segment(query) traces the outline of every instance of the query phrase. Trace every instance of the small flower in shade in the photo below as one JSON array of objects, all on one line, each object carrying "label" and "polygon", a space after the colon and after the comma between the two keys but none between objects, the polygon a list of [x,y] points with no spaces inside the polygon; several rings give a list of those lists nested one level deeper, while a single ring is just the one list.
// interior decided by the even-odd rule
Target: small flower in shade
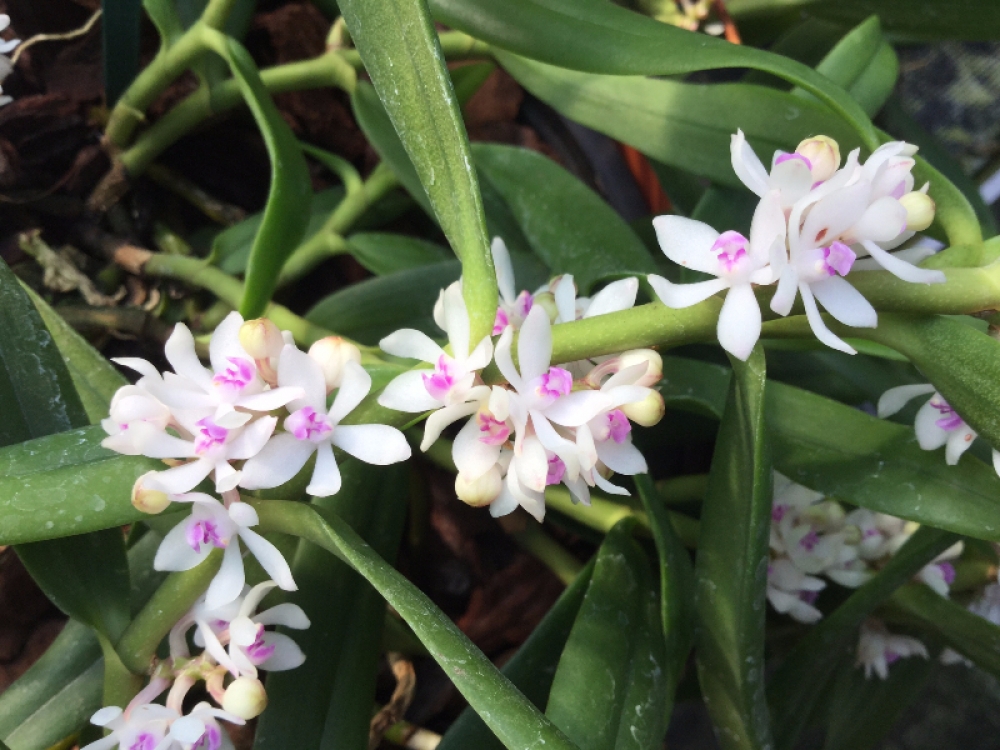
[{"label": "small flower in shade", "polygon": [[492,357],[492,341],[486,336],[469,352],[470,323],[460,281],[442,291],[435,309],[435,320],[447,334],[451,350],[450,354],[423,333],[412,329],[401,329],[380,341],[381,349],[396,356],[415,359],[434,365],[434,370],[418,369],[404,373],[390,382],[377,400],[382,406],[404,412],[420,412],[436,410],[427,420],[421,450],[427,450],[444,428],[456,421],[475,412],[480,401],[489,396],[489,388],[477,382],[477,372],[488,365]]},{"label": "small flower in shade", "polygon": [[232,743],[219,724],[219,720],[242,725],[244,720],[230,713],[203,702],[198,704],[185,716],[170,708],[153,703],[130,706],[124,713],[121,708],[113,706],[100,709],[91,717],[91,723],[109,730],[109,735],[85,746],[82,750],[109,750],[117,746],[121,750],[232,750]]},{"label": "small flower in shade", "polygon": [[919,640],[907,636],[891,634],[882,622],[871,617],[861,625],[857,650],[856,664],[864,669],[866,678],[870,678],[873,671],[881,679],[887,679],[889,666],[899,659],[914,656],[928,657],[927,649]]},{"label": "small flower in shade", "polygon": [[127,455],[143,455],[146,443],[165,431],[173,421],[170,409],[144,388],[138,385],[127,385],[118,389],[112,399],[110,407],[110,416],[100,422],[109,436],[102,441],[102,447]]},{"label": "small flower in shade", "polygon": [[663,304],[672,308],[685,308],[703,301],[721,291],[728,289],[718,322],[717,333],[721,346],[743,361],[747,358],[760,335],[762,319],[752,284],[771,284],[775,280],[774,259],[784,258],[786,226],[778,192],[772,190],[764,195],[755,212],[748,239],[736,232],[730,231],[720,234],[706,224],[677,216],[658,216],[653,221],[659,244],[668,258],[683,267],[713,275],[716,279],[688,284],[675,284],[656,274],[647,276],[650,284]]},{"label": "small flower in shade", "polygon": [[534,296],[527,291],[515,292],[515,284],[513,268],[508,250],[503,240],[499,237],[495,237],[491,244],[491,248],[498,285],[500,298],[492,335],[499,335],[509,325],[518,330],[534,305]]},{"label": "small flower in shade", "polygon": [[[0,39],[0,83],[12,72],[13,68],[12,62],[6,55],[13,51],[20,43],[20,39],[8,40]],[[6,30],[10,24],[10,19],[8,15],[4,14],[0,14],[0,31]],[[0,88],[0,106],[4,106],[12,101],[11,97],[6,95],[2,95],[2,88]]]},{"label": "small flower in shade", "polygon": [[[942,446],[946,447],[946,462],[950,465],[956,464],[962,455],[971,445],[978,435],[930,384],[916,384],[896,387],[888,390],[880,397],[878,405],[878,416],[882,418],[891,416],[899,411],[912,399],[924,395],[931,394],[931,398],[918,410],[915,420],[914,427],[918,443],[923,450],[935,450]],[[993,450],[993,461],[996,471],[1000,475],[1000,452]]]},{"label": "small flower in shade", "polygon": [[822,612],[813,606],[818,593],[827,586],[821,579],[804,574],[790,559],[777,559],[769,562],[766,595],[768,600],[777,612],[785,614],[800,622],[813,623],[822,618]]},{"label": "small flower in shade", "polygon": [[371,378],[360,365],[352,361],[346,361],[340,386],[330,408],[326,407],[326,382],[320,365],[310,357],[288,345],[281,355],[278,372],[278,384],[292,386],[306,395],[287,404],[290,414],[284,421],[285,432],[275,435],[264,448],[244,465],[240,484],[247,489],[261,489],[279,486],[294,477],[313,454],[317,455],[316,464],[306,492],[315,496],[328,496],[340,491],[341,477],[333,451],[333,445],[368,464],[385,465],[405,460],[411,455],[410,448],[401,432],[395,428],[379,424],[357,425],[340,425],[341,421],[362,402],[371,389]]},{"label": "small flower in shade", "polygon": [[205,594],[206,608],[215,609],[235,600],[244,587],[245,577],[243,562],[237,538],[241,539],[272,579],[284,590],[292,591],[297,589],[287,562],[276,547],[250,528],[259,522],[256,512],[249,504],[234,501],[227,508],[213,497],[200,493],[191,493],[174,497],[175,501],[192,503],[192,511],[189,517],[175,526],[163,539],[154,559],[154,569],[162,571],[182,571],[191,569],[201,563],[213,549],[225,549],[222,565]]}]

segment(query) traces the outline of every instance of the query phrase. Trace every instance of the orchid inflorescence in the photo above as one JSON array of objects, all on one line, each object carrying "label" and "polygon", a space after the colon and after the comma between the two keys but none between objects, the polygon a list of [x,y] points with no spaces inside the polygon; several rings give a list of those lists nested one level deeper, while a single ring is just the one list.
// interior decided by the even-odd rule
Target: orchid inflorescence
[{"label": "orchid inflorescence", "polygon": [[[13,64],[7,54],[13,51],[21,42],[19,39],[7,40],[0,39],[0,85],[13,69]],[[6,14],[0,14],[0,31],[6,30],[10,25],[10,17]],[[12,101],[11,97],[7,95],[3,95],[2,87],[0,87],[0,106],[4,106]]]}]

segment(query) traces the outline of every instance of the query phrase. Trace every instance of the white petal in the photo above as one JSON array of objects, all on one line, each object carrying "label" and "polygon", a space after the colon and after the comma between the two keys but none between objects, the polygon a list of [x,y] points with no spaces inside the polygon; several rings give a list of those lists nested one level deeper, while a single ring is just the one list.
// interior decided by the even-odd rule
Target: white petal
[{"label": "white petal", "polygon": [[612,440],[608,440],[597,443],[597,451],[601,461],[609,468],[617,473],[630,476],[648,472],[647,463],[639,450],[628,440],[619,444]]},{"label": "white petal", "polygon": [[906,210],[898,200],[887,195],[872,202],[856,224],[850,228],[849,233],[856,241],[863,239],[878,242],[888,242],[893,240],[906,230],[907,216]]},{"label": "white petal", "polygon": [[332,438],[332,443],[360,460],[373,465],[387,465],[406,460],[411,456],[411,449],[402,432],[393,427],[379,424],[367,425],[340,425],[335,428]]},{"label": "white petal", "polygon": [[259,524],[259,518],[255,509],[247,503],[239,501],[231,504],[228,509],[228,514],[230,518],[237,527],[251,527]]},{"label": "white petal", "polygon": [[496,347],[494,355],[495,361],[501,373],[514,389],[518,391],[523,389],[524,382],[518,373],[514,365],[511,352],[514,330],[512,326],[507,326],[502,333]]},{"label": "white petal", "polygon": [[738,284],[731,287],[725,299],[717,324],[717,336],[722,347],[742,361],[746,361],[760,336],[762,321],[760,309],[750,284]]},{"label": "white petal", "polygon": [[311,480],[306,490],[308,494],[318,497],[326,497],[337,493],[341,486],[341,475],[330,444],[324,443],[317,446],[317,460]]},{"label": "white petal", "polygon": [[844,278],[837,276],[832,276],[826,279],[810,284],[810,288],[816,298],[831,315],[842,324],[854,327],[874,328],[877,324],[877,313],[868,301]]},{"label": "white petal", "polygon": [[133,370],[144,376],[156,380],[161,378],[160,374],[156,367],[144,359],[127,357],[111,358],[111,361],[115,363]]},{"label": "white petal", "polygon": [[424,412],[441,407],[443,403],[430,395],[424,385],[423,376],[431,374],[432,370],[416,370],[403,373],[392,380],[378,397],[378,403],[387,408],[405,412]]},{"label": "white petal", "polygon": [[601,489],[610,494],[626,496],[630,495],[629,491],[612,483],[608,480],[604,479],[598,472],[594,472],[593,477],[596,485]]},{"label": "white petal", "polygon": [[800,234],[802,245],[800,249],[816,248],[828,245],[858,221],[868,206],[871,191],[869,183],[862,181],[834,192],[818,201],[813,205],[806,219]]},{"label": "white petal", "polygon": [[572,274],[563,274],[557,282],[553,291],[556,308],[558,312],[558,318],[557,322],[574,322],[576,319],[576,303],[577,289]]},{"label": "white petal", "polygon": [[514,275],[509,253],[503,240],[499,237],[494,237],[491,244],[491,249],[500,295],[507,304],[513,304],[516,298]]},{"label": "white petal", "polygon": [[390,354],[399,357],[415,359],[434,364],[444,352],[442,348],[423,332],[412,329],[401,329],[382,339],[379,344],[380,348]]},{"label": "white petal", "polygon": [[584,390],[574,392],[556,399],[544,412],[546,418],[558,424],[568,427],[576,427],[589,421],[601,412],[612,408],[612,400],[607,393],[599,391]]},{"label": "white petal", "polygon": [[970,448],[977,435],[976,432],[966,425],[951,432],[946,442],[946,464],[955,466],[963,453]]},{"label": "white petal", "polygon": [[548,470],[548,461],[545,449],[539,439],[532,437],[528,437],[523,441],[521,454],[515,458],[517,475],[519,480],[527,488],[540,492],[544,492]]},{"label": "white petal", "polygon": [[263,537],[250,529],[244,527],[239,530],[240,538],[275,583],[282,589],[286,591],[296,591],[297,587],[294,581],[288,564],[277,548]]},{"label": "white petal", "polygon": [[501,446],[487,444],[480,440],[480,431],[478,421],[474,415],[462,428],[456,437],[452,447],[452,456],[459,473],[472,479],[480,478],[495,465],[501,452]]},{"label": "white petal", "polygon": [[788,315],[795,301],[798,290],[798,273],[791,264],[784,266],[781,272],[776,290],[770,302],[770,308],[779,315],[784,316]]},{"label": "white petal", "polygon": [[996,473],[1000,476],[1000,451],[994,450],[992,452],[992,462]]},{"label": "white petal", "polygon": [[947,441],[949,433],[935,423],[943,418],[941,412],[932,406],[933,398],[919,409],[915,419],[914,428],[919,445],[924,450],[934,450],[944,445]]},{"label": "white petal", "polygon": [[[290,412],[302,407],[293,402],[306,402],[305,393],[302,388],[280,387],[267,390],[260,393],[242,397],[236,401],[237,406],[254,411],[269,412],[288,404]],[[318,410],[323,407],[326,398],[321,398],[318,406],[314,407]],[[249,418],[252,415],[243,415]],[[224,426],[216,420],[217,424]]]},{"label": "white petal", "polygon": [[249,355],[245,351],[239,341],[239,333],[244,321],[241,315],[235,311],[228,314],[224,320],[217,326],[210,339],[209,350],[210,361],[213,369],[217,372],[223,372],[230,365],[228,358],[235,357],[249,359]]},{"label": "white petal", "polygon": [[631,277],[613,282],[600,291],[592,300],[583,317],[590,318],[595,316],[629,309],[634,306],[638,290],[638,281],[635,277]]},{"label": "white petal", "polygon": [[731,137],[731,161],[733,169],[737,176],[746,187],[759,196],[763,196],[767,192],[769,180],[767,171],[747,142],[742,131],[738,130],[736,134]]},{"label": "white petal", "polygon": [[316,448],[315,444],[308,441],[300,441],[289,433],[282,433],[272,437],[257,455],[248,460],[243,467],[239,486],[252,490],[273,488],[284,484],[296,475],[303,467]]},{"label": "white petal", "polygon": [[852,355],[857,353],[853,348],[830,331],[822,319],[809,285],[800,283],[799,288],[809,324],[815,336],[823,343],[835,349]]},{"label": "white petal", "polygon": [[493,347],[491,338],[487,336],[482,339],[469,356],[465,363],[465,367],[470,371],[477,371],[487,366],[492,359]]},{"label": "white petal", "polygon": [[729,282],[721,278],[687,284],[675,284],[662,277],[651,273],[647,278],[657,296],[664,305],[673,309],[683,309],[699,303],[721,291],[729,286]]},{"label": "white petal", "polygon": [[477,411],[478,403],[460,403],[440,409],[429,416],[425,423],[424,435],[421,443],[420,450],[425,451],[437,440],[444,429],[456,421]]},{"label": "white petal", "polygon": [[205,595],[205,606],[209,609],[215,609],[233,601],[241,594],[245,581],[245,576],[243,563],[237,540],[233,538],[224,553],[221,568],[212,581]]},{"label": "white petal", "polygon": [[680,266],[694,270],[716,275],[719,269],[718,259],[710,250],[720,235],[717,231],[705,223],[673,215],[655,216],[653,223],[659,245],[666,256],[672,261]]},{"label": "white petal", "polygon": [[912,399],[919,396],[932,394],[936,390],[932,384],[914,384],[895,387],[884,392],[878,401],[877,410],[878,417],[883,418],[890,416],[898,412]]},{"label": "white petal", "polygon": [[491,516],[495,518],[507,515],[517,509],[519,505],[517,499],[508,488],[505,484],[500,494],[489,506]]},{"label": "white petal", "polygon": [[157,429],[151,425],[142,423],[136,423],[131,425],[128,431],[121,434],[121,437],[131,437],[132,443],[138,450],[139,454],[154,458],[186,458],[194,456],[194,443],[184,440]]},{"label": "white petal", "polygon": [[228,457],[236,459],[248,459],[258,454],[263,448],[273,434],[277,421],[277,417],[264,417],[250,423],[226,446]]},{"label": "white petal", "polygon": [[564,476],[563,483],[570,490],[573,500],[587,506],[591,506],[590,488],[582,476],[574,480],[567,480]]},{"label": "white petal", "polygon": [[793,158],[774,165],[771,170],[768,182],[769,188],[778,193],[779,205],[790,206],[809,192],[813,182],[811,168],[801,159]]},{"label": "white petal", "polygon": [[213,467],[215,474],[215,488],[220,494],[234,489],[238,486],[241,476],[241,472],[232,467],[226,460],[218,460]]},{"label": "white petal", "polygon": [[329,412],[329,418],[336,425],[348,414],[355,409],[368,394],[371,389],[371,378],[361,365],[353,361],[347,361],[344,365],[342,382]]},{"label": "white petal", "polygon": [[468,312],[462,294],[462,285],[455,283],[446,289],[444,295],[444,314],[445,330],[455,358],[459,360],[466,360],[470,347],[470,324]]},{"label": "white petal", "polygon": [[[771,190],[760,201],[754,213],[750,231],[750,253],[755,262],[755,266],[762,266],[770,262],[771,247],[776,241],[780,241],[780,246],[783,252],[787,225],[786,219],[781,206],[781,195],[776,190]],[[802,163],[798,160],[789,160],[794,162]]]},{"label": "white petal", "polygon": [[207,391],[211,386],[212,374],[200,363],[195,352],[194,340],[188,328],[182,323],[177,323],[165,345],[165,354],[175,373],[190,380]]},{"label": "white petal", "polygon": [[544,374],[549,368],[552,350],[551,327],[547,311],[540,305],[532,307],[521,327],[518,339],[518,354],[521,376],[526,382]]},{"label": "white petal", "polygon": [[862,245],[870,254],[873,259],[880,264],[883,268],[904,281],[928,284],[943,283],[947,280],[943,271],[919,268],[899,258],[883,249],[873,242],[863,241]]},{"label": "white petal", "polygon": [[171,494],[181,494],[187,492],[204,480],[215,467],[215,462],[206,458],[203,458],[163,471],[150,474],[144,483],[147,488]]},{"label": "white petal", "polygon": [[310,627],[310,621],[300,606],[288,602],[284,602],[268,609],[253,617],[254,621],[265,626],[278,625],[294,629],[306,629]]},{"label": "white petal", "polygon": [[266,633],[263,640],[265,646],[273,645],[275,649],[271,656],[260,664],[259,668],[268,671],[283,671],[293,669],[304,663],[306,657],[297,644],[288,636],[278,633]]},{"label": "white petal", "polygon": [[155,556],[153,565],[155,570],[162,571],[185,571],[195,567],[207,557],[212,548],[210,545],[202,545],[201,552],[195,552],[186,540],[187,527],[191,519],[185,519],[167,533],[160,545]]},{"label": "white petal", "polygon": [[321,365],[306,353],[293,346],[284,346],[278,364],[278,383],[284,387],[301,389],[301,395],[288,404],[289,412],[308,406],[317,411],[326,411],[326,382]]},{"label": "white petal", "polygon": [[200,739],[204,734],[206,730],[204,722],[197,718],[189,715],[190,716],[184,716],[171,723],[169,731],[169,735],[179,742],[187,744],[192,744]]}]

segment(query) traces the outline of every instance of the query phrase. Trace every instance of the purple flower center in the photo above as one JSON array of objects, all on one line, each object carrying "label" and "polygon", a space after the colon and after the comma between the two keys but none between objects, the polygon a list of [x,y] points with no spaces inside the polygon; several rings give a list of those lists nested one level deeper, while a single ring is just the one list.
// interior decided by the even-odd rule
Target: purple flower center
[{"label": "purple flower center", "polygon": [[795,152],[791,153],[784,152],[780,152],[778,156],[775,159],[774,164],[776,166],[787,161],[796,160],[802,161],[811,171],[812,169],[812,163],[808,158],[801,154]]},{"label": "purple flower center", "polygon": [[526,317],[532,308],[533,304],[533,295],[527,291],[522,291],[515,300],[515,311],[522,319]]},{"label": "purple flower center", "polygon": [[264,640],[264,625],[260,624],[257,629],[256,637],[253,643],[245,649],[245,653],[254,665],[258,665],[267,660],[273,653],[275,649],[275,645],[265,645]]},{"label": "purple flower center", "polygon": [[236,391],[240,391],[253,381],[256,373],[255,367],[252,361],[244,358],[234,357],[228,357],[230,365],[220,373],[216,374],[212,381],[215,385]]},{"label": "purple flower center", "polygon": [[900,654],[891,650],[892,649],[887,649],[885,652],[886,663],[891,665],[897,661],[901,658]]},{"label": "purple flower center", "polygon": [[554,455],[548,459],[548,466],[546,480],[546,485],[552,485],[557,484],[562,481],[566,471],[566,467],[563,461],[558,456]]},{"label": "purple flower center", "polygon": [[492,414],[484,411],[477,412],[477,418],[480,434],[479,441],[489,445],[501,445],[507,440],[510,434],[510,430],[506,423],[497,419]]},{"label": "purple flower center", "polygon": [[955,580],[956,574],[954,566],[948,562],[937,563],[937,566],[941,572],[946,585],[951,586]]},{"label": "purple flower center", "polygon": [[800,546],[809,552],[813,551],[819,542],[819,537],[817,532],[813,529],[808,532],[799,542]]},{"label": "purple flower center", "polygon": [[207,520],[193,522],[187,527],[185,535],[186,540],[189,545],[196,553],[200,553],[202,544],[209,544],[217,548],[226,548],[226,543],[222,538],[219,533],[217,525],[213,521]]},{"label": "purple flower center", "polygon": [[500,335],[510,323],[509,318],[506,312],[503,308],[498,308],[495,318],[492,335]]},{"label": "purple flower center", "polygon": [[194,448],[196,453],[201,455],[207,452],[211,449],[225,443],[229,434],[229,430],[219,426],[210,418],[206,417],[196,422],[200,429],[195,441]]},{"label": "purple flower center", "polygon": [[284,422],[285,429],[292,433],[297,440],[308,440],[316,442],[320,441],[332,432],[333,428],[327,416],[307,406],[293,412]]},{"label": "purple flower center", "polygon": [[819,592],[815,591],[800,591],[799,596],[800,600],[809,605],[813,605],[818,598]]},{"label": "purple flower center", "polygon": [[789,508],[789,506],[784,504],[774,504],[771,515],[772,521],[779,522],[783,519]]},{"label": "purple flower center", "polygon": [[606,415],[607,422],[611,439],[618,444],[624,443],[631,431],[631,426],[629,421],[623,411],[616,409]]},{"label": "purple flower center", "polygon": [[157,739],[155,735],[147,732],[142,732],[136,736],[131,745],[129,745],[128,750],[153,750],[157,743]]},{"label": "purple flower center", "polygon": [[876,536],[880,536],[880,531],[875,528],[869,528],[864,530],[863,535],[864,538],[870,538]]},{"label": "purple flower center", "polygon": [[827,275],[831,276],[838,274],[846,277],[857,257],[855,253],[845,244],[836,240],[830,246],[822,248],[823,256],[823,265]]},{"label": "purple flower center", "polygon": [[964,423],[962,419],[952,407],[944,400],[932,399],[929,404],[941,413],[942,417],[935,421],[935,425],[946,431],[953,431],[962,427]]},{"label": "purple flower center", "polygon": [[201,738],[192,746],[192,750],[219,750],[222,744],[220,729],[214,726],[207,726],[205,731]]},{"label": "purple flower center", "polygon": [[444,401],[446,397],[458,379],[456,374],[453,360],[443,353],[439,358],[432,373],[422,375],[422,380],[427,391],[433,398]]},{"label": "purple flower center", "polygon": [[564,369],[557,367],[550,367],[548,371],[540,377],[540,383],[537,388],[538,395],[553,400],[561,396],[567,395],[571,392],[573,380],[571,373]]},{"label": "purple flower center", "polygon": [[711,247],[711,252],[716,253],[720,265],[726,273],[731,273],[747,255],[746,249],[748,241],[746,237],[735,231],[730,230],[721,234]]}]

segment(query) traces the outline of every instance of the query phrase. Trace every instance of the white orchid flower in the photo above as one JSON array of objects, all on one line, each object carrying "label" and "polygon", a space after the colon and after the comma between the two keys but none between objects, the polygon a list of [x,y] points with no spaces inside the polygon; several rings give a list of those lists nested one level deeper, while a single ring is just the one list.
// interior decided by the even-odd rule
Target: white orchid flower
[{"label": "white orchid flower", "polygon": [[520,328],[533,306],[535,296],[525,290],[516,294],[513,268],[508,250],[503,240],[499,237],[495,237],[491,244],[491,253],[493,258],[500,298],[492,335],[500,335],[507,326],[513,326],[515,330]]},{"label": "white orchid flower", "polygon": [[488,397],[490,388],[477,382],[477,372],[489,364],[492,357],[492,341],[486,336],[469,352],[470,326],[468,312],[462,294],[460,282],[456,282],[441,292],[434,316],[438,324],[447,334],[451,350],[450,354],[424,333],[411,329],[401,329],[380,341],[380,348],[395,356],[415,359],[434,365],[434,370],[415,370],[404,373],[390,382],[378,399],[380,405],[399,411],[418,412],[438,410],[427,419],[421,450],[426,451],[445,427],[477,410],[480,401]]},{"label": "white orchid flower", "polygon": [[638,290],[638,280],[634,277],[617,280],[607,285],[591,298],[585,297],[577,297],[577,288],[572,274],[564,274],[552,281],[549,286],[554,299],[557,314],[552,323],[566,323],[630,309],[634,307]]},{"label": "white orchid flower", "polygon": [[276,487],[290,480],[306,463],[314,452],[318,457],[307,491],[311,495],[323,497],[335,494],[341,488],[341,476],[333,450],[333,445],[368,464],[385,465],[405,460],[412,454],[402,432],[393,427],[379,424],[357,425],[340,425],[341,421],[366,397],[371,388],[371,376],[355,361],[347,361],[344,365],[341,384],[330,408],[326,407],[326,382],[322,368],[315,360],[292,346],[286,346],[281,356],[278,369],[278,384],[293,386],[305,395],[288,403],[289,415],[283,422],[285,431],[276,435],[244,465],[240,482],[246,489],[263,489]]},{"label": "white orchid flower", "polygon": [[245,575],[242,557],[237,539],[241,539],[271,578],[284,590],[293,591],[297,589],[288,564],[275,546],[250,528],[260,523],[254,507],[242,502],[233,502],[227,508],[214,498],[202,493],[191,493],[174,497],[175,501],[192,503],[191,515],[168,532],[157,551],[154,561],[154,569],[161,571],[184,571],[195,567],[203,561],[214,548],[225,549],[221,567],[205,594],[205,606],[212,610],[231,602],[239,596],[245,584]]},{"label": "white orchid flower", "polygon": [[[179,713],[162,705],[150,703],[136,706],[126,714],[120,707],[112,706],[101,708],[91,718],[91,723],[111,731],[108,735],[83,747],[82,750],[109,750],[117,746],[123,750],[153,750],[161,747],[161,743],[167,738],[172,723],[180,718]],[[172,749],[175,744],[171,742],[166,747]]]},{"label": "white orchid flower", "polygon": [[653,273],[647,277],[658,297],[666,306],[677,309],[697,304],[721,291],[728,289],[718,322],[717,333],[721,346],[739,359],[746,360],[760,336],[762,318],[752,284],[771,284],[776,277],[773,262],[775,258],[783,258],[786,226],[778,191],[772,190],[765,194],[754,213],[749,240],[738,232],[730,231],[720,234],[706,224],[678,216],[658,216],[653,221],[659,244],[669,259],[686,268],[716,276],[716,279],[690,284],[675,284]]},{"label": "white orchid flower", "polygon": [[813,623],[822,618],[822,612],[813,606],[819,592],[826,587],[826,583],[818,578],[807,575],[788,559],[778,559],[769,563],[766,592],[767,599],[777,612],[787,614],[797,621],[805,623]]},{"label": "white orchid flower", "polygon": [[872,671],[884,680],[888,678],[888,667],[898,659],[916,656],[928,657],[928,652],[923,643],[914,638],[890,633],[881,621],[871,618],[861,625],[860,631],[856,663],[864,668],[866,678],[871,678]]},{"label": "white orchid flower", "polygon": [[[21,42],[19,39],[7,40],[0,39],[0,83],[13,71],[13,65],[7,54],[14,50]],[[10,24],[10,17],[6,14],[0,14],[0,31],[7,29]],[[12,97],[6,95],[2,95],[2,88],[0,88],[0,106],[4,106],[12,101]]]},{"label": "white orchid flower", "polygon": [[[109,417],[100,422],[109,436],[102,441],[102,447],[127,455],[144,455],[143,447],[150,436],[164,432],[173,421],[170,409],[144,388],[138,385],[127,385],[118,389],[112,398]],[[140,424],[145,426],[136,429]]]}]

